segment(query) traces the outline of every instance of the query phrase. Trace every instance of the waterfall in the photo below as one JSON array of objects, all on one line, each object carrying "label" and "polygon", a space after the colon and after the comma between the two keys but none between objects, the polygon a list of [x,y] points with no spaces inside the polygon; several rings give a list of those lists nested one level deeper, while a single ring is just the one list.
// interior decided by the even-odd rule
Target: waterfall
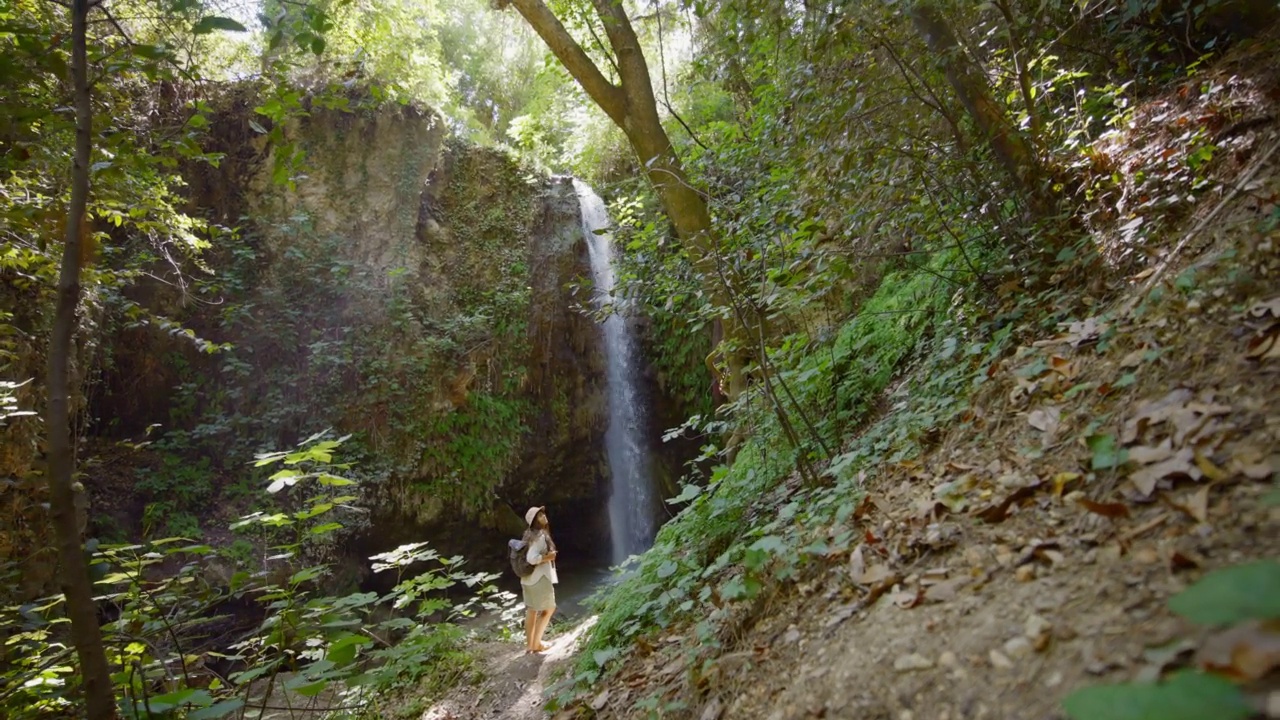
[{"label": "waterfall", "polygon": [[[603,323],[604,345],[607,373],[608,425],[605,436],[607,457],[611,478],[609,505],[613,563],[618,564],[631,555],[646,551],[653,540],[656,501],[650,463],[644,435],[646,424],[642,393],[638,386],[635,341],[625,314],[610,312]],[[602,232],[610,225],[605,203],[589,186],[575,179],[574,185],[580,204],[583,228],[587,240],[595,287],[595,305],[599,309],[613,303],[617,310],[623,306],[622,298],[611,298],[614,288],[614,273],[610,233]]]}]

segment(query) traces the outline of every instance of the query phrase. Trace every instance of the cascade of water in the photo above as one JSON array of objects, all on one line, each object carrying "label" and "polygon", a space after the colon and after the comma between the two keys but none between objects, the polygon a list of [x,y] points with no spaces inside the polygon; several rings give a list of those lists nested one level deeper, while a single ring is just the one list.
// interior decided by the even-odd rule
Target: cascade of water
[{"label": "cascade of water", "polygon": [[[607,374],[608,426],[605,436],[607,456],[611,477],[611,491],[609,506],[613,560],[615,564],[648,548],[654,537],[655,494],[649,456],[644,442],[645,410],[638,382],[634,338],[624,314],[610,312],[603,325]],[[617,309],[623,305],[622,298],[613,298],[614,275],[610,233],[600,232],[610,227],[605,203],[589,186],[575,179],[574,186],[580,202],[583,229],[587,239],[596,293],[594,301],[599,309],[612,302]]]}]

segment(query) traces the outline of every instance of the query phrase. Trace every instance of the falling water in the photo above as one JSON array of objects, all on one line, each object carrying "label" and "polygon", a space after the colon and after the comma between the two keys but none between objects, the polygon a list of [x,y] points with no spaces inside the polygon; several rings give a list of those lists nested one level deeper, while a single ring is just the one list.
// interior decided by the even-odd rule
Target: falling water
[{"label": "falling water", "polygon": [[[624,315],[611,311],[604,322],[605,355],[607,372],[608,426],[605,436],[607,456],[611,477],[609,508],[614,563],[620,563],[629,556],[646,550],[653,540],[655,499],[648,454],[644,442],[645,419],[642,395],[638,386],[634,338]],[[595,305],[601,309],[613,301],[615,308],[621,305],[620,298],[611,298],[615,286],[610,233],[596,232],[610,227],[605,202],[588,186],[575,179],[574,186],[580,202],[583,227],[588,244],[596,292]]]}]

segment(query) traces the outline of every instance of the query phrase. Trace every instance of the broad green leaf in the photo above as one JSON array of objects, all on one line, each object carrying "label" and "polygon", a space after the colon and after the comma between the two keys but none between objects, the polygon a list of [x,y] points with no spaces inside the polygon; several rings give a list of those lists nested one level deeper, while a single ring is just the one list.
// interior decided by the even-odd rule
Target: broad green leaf
[{"label": "broad green leaf", "polygon": [[351,634],[342,637],[330,645],[325,658],[339,666],[348,664],[354,660],[359,646],[372,642],[370,638],[362,635]]},{"label": "broad green leaf", "polygon": [[1280,562],[1273,560],[1262,560],[1255,562],[1217,570],[1206,575],[1193,585],[1169,600],[1169,609],[1192,622],[1203,625],[1225,625],[1251,619],[1280,619]]},{"label": "broad green leaf", "polygon": [[616,648],[607,648],[603,650],[598,650],[593,653],[593,658],[599,668],[603,669],[606,663],[619,655],[619,650]]},{"label": "broad green leaf", "polygon": [[668,578],[675,574],[678,569],[678,565],[673,561],[667,560],[658,568],[657,572],[658,578]]},{"label": "broad green leaf", "polygon": [[197,710],[187,715],[187,720],[214,720],[218,718],[226,717],[244,706],[244,700],[239,698],[222,701],[208,707]]},{"label": "broad green leaf", "polygon": [[1110,434],[1096,434],[1088,437],[1086,443],[1092,454],[1091,466],[1093,470],[1104,470],[1116,468],[1123,464],[1127,459],[1127,450],[1118,447],[1115,437]]},{"label": "broad green leaf", "polygon": [[246,28],[238,22],[230,18],[218,16],[207,16],[200,19],[193,27],[192,32],[197,35],[208,34],[220,30],[239,32],[246,32]]},{"label": "broad green leaf", "polygon": [[1194,671],[1185,671],[1176,674],[1163,684],[1141,684],[1107,685],[1088,687],[1074,692],[1063,701],[1064,709],[1073,720],[1243,720],[1252,714],[1238,689],[1229,682],[1218,677]]},{"label": "broad green leaf", "polygon": [[162,49],[154,45],[140,44],[136,44],[131,46],[134,54],[144,58],[155,60],[163,59],[167,53]]},{"label": "broad green leaf", "polygon": [[299,584],[319,577],[324,571],[324,566],[313,566],[315,567],[306,568],[295,573],[290,579],[290,584]]},{"label": "broad green leaf", "polygon": [[682,492],[675,497],[666,500],[667,504],[678,504],[692,500],[699,496],[702,492],[702,488],[693,484],[686,484],[682,486]]}]

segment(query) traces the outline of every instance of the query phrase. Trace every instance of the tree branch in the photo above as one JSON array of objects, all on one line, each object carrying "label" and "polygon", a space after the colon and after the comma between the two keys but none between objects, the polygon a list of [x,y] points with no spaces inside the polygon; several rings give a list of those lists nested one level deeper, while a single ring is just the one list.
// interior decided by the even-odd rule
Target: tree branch
[{"label": "tree branch", "polygon": [[[609,82],[556,16],[551,12],[541,0],[511,0],[511,2],[593,100],[621,127],[625,122],[626,114],[625,97],[621,88]],[[606,33],[610,29],[606,22]]]},{"label": "tree branch", "polygon": [[651,81],[647,64],[644,58],[640,43],[622,5],[620,0],[591,0],[602,22],[607,36],[615,54],[620,75],[621,88],[628,97],[636,93],[652,93]]}]

